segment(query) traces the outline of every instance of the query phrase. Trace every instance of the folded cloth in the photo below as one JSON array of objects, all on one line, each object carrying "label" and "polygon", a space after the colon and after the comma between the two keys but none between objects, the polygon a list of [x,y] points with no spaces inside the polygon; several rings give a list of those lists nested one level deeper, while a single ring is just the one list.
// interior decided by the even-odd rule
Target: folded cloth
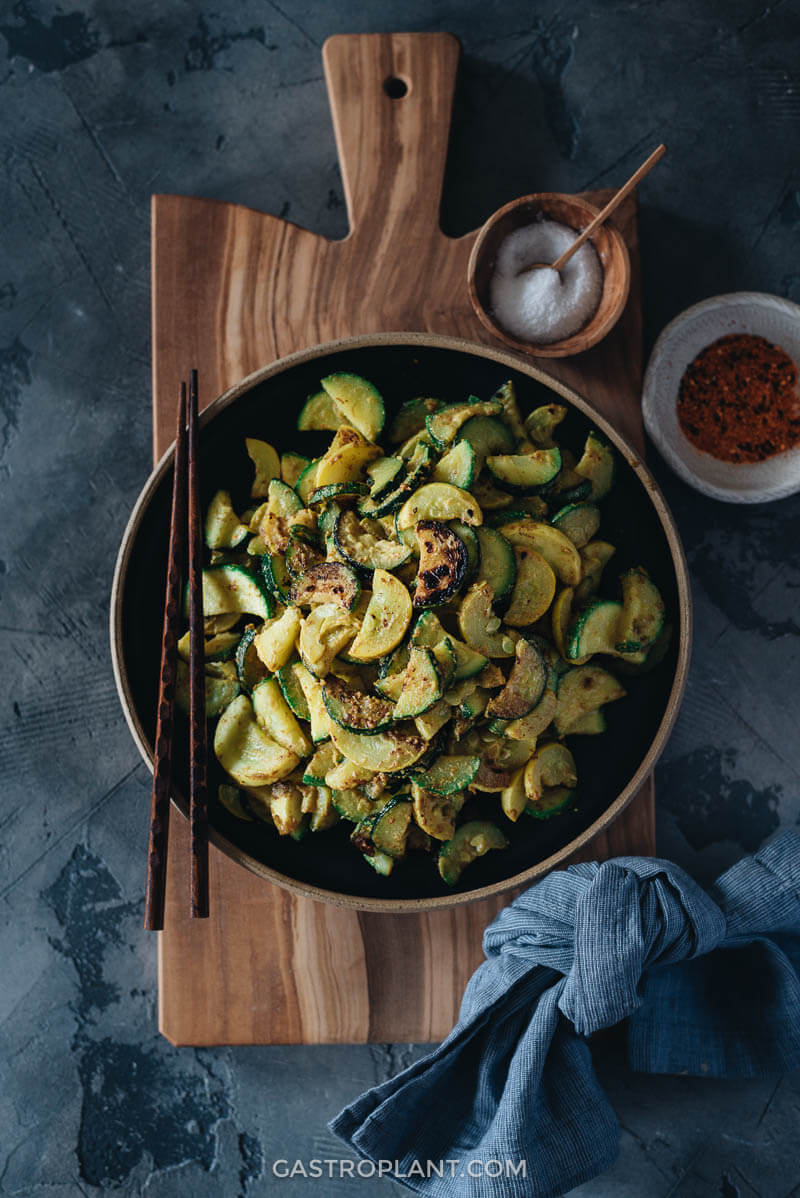
[{"label": "folded cloth", "polygon": [[619,1125],[593,1070],[587,1036],[626,1019],[631,1068],[642,1071],[722,1077],[749,1077],[800,1068],[800,836],[786,832],[724,873],[707,893],[679,867],[665,860],[631,857],[578,865],[552,874],[517,898],[486,930],[483,945],[487,958],[468,983],[455,1029],[435,1051],[394,1078],[365,1093],[330,1122],[331,1129],[384,1172],[392,1161],[396,1176],[411,1189],[434,1198],[544,1198],[562,1194],[610,1166],[618,1153]]}]

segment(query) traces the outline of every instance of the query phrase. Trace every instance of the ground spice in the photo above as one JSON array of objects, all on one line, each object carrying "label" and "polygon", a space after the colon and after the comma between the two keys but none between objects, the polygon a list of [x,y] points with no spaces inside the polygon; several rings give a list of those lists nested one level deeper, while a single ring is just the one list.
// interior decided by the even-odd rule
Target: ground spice
[{"label": "ground spice", "polygon": [[681,381],[677,409],[680,426],[696,447],[720,460],[738,463],[758,462],[800,444],[800,400],[796,388],[798,369],[784,350],[760,336],[748,334],[731,334],[718,339],[702,350],[687,368]]}]

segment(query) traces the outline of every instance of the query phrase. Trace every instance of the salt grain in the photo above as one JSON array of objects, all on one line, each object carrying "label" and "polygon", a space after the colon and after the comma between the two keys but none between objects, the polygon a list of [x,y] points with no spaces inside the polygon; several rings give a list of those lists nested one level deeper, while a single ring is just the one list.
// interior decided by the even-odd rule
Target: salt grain
[{"label": "salt grain", "polygon": [[594,247],[588,241],[573,255],[560,273],[548,268],[519,273],[523,268],[532,264],[553,262],[573,243],[577,235],[575,230],[554,221],[539,219],[514,231],[500,245],[490,286],[490,299],[495,319],[507,332],[523,341],[543,345],[562,340],[582,329],[598,309],[603,287],[603,269]]}]

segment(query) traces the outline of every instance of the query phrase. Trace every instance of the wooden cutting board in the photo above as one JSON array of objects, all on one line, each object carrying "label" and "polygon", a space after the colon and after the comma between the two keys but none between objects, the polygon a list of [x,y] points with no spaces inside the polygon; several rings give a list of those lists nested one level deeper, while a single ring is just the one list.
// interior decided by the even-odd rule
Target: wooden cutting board
[{"label": "wooden cutting board", "polygon": [[[256,369],[294,350],[337,337],[377,331],[434,331],[494,343],[469,306],[466,283],[467,263],[475,234],[450,240],[439,229],[439,211],[459,46],[453,36],[437,34],[335,36],[324,45],[323,56],[351,228],[343,241],[331,241],[270,215],[229,204],[181,196],[155,196],[152,204],[154,409],[154,452],[157,460],[172,442],[178,382],[196,364],[205,403]],[[454,1024],[465,983],[481,959],[481,932],[512,895],[429,914],[386,915],[358,912],[293,896],[247,872],[211,848],[209,920],[188,919],[188,839],[185,820],[175,812],[170,845],[165,930],[159,934],[159,1020],[161,1032],[176,1045],[421,1041],[441,1040]],[[615,216],[631,252],[632,286],[626,313],[607,341],[574,361],[540,361],[545,370],[582,392],[641,450],[641,316],[635,199],[631,199]],[[582,858],[655,852],[653,787],[650,779],[613,826],[594,840]],[[393,100],[384,86],[387,80],[403,80],[407,94]],[[609,193],[593,192],[586,197],[600,205]],[[531,191],[544,185],[532,172]]]}]

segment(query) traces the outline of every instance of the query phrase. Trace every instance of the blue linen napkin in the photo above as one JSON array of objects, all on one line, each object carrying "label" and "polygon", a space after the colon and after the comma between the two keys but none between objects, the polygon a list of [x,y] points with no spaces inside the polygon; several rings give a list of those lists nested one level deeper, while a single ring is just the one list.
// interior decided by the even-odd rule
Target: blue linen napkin
[{"label": "blue linen napkin", "polygon": [[[665,860],[631,857],[578,865],[552,874],[517,898],[484,932],[486,959],[467,984],[456,1028],[436,1050],[395,1077],[364,1094],[332,1120],[329,1128],[385,1173],[391,1161],[404,1185],[431,1198],[555,1198],[611,1166],[618,1152],[619,1126],[594,1072],[586,1036],[626,1019],[630,1066],[637,1071],[733,1078],[757,1076],[800,1068],[800,837],[789,831],[726,871],[707,893],[679,867]],[[512,1162],[498,1177],[496,1162]]]}]

